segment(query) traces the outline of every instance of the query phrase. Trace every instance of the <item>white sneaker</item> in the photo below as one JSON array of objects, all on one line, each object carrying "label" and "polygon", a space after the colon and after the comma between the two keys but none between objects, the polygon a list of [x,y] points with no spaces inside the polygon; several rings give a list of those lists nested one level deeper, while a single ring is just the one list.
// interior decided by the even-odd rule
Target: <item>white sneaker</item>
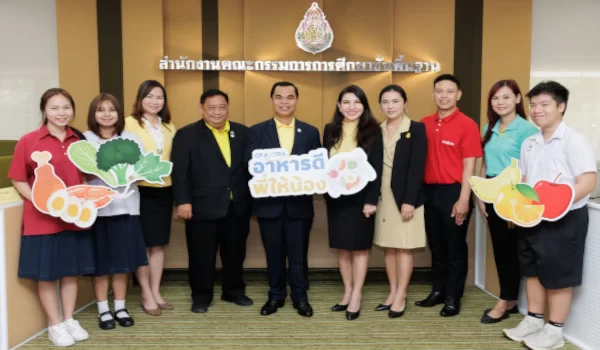
[{"label": "white sneaker", "polygon": [[88,332],[83,329],[80,325],[78,321],[77,321],[72,318],[71,318],[63,322],[66,326],[68,333],[72,336],[75,341],[81,341],[86,340],[90,337],[89,336]]},{"label": "white sneaker", "polygon": [[529,349],[536,350],[546,350],[557,349],[562,348],[565,344],[561,331],[548,324],[546,324],[541,331],[530,335],[524,338],[523,342]]},{"label": "white sneaker", "polygon": [[61,323],[54,326],[48,327],[48,335],[50,340],[55,346],[60,347],[66,347],[71,346],[75,344],[75,340],[68,331],[64,323]]},{"label": "white sneaker", "polygon": [[509,329],[504,329],[503,332],[505,336],[514,341],[521,342],[524,338],[541,330],[544,326],[544,319],[538,319],[534,317],[527,315],[519,324],[517,327]]}]

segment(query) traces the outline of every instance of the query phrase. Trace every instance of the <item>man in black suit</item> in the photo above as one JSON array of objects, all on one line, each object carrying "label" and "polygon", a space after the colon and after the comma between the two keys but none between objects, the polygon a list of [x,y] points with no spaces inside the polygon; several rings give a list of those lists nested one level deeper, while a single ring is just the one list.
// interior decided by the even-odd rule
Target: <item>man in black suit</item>
[{"label": "man in black suit", "polygon": [[[258,218],[263,244],[266,252],[269,287],[269,299],[261,310],[261,315],[268,315],[276,312],[278,308],[283,307],[287,295],[286,284],[286,257],[289,265],[289,280],[293,305],[300,315],[311,318],[313,310],[308,301],[307,292],[309,287],[307,259],[309,236],[314,214],[312,195],[297,196],[261,198],[254,199],[253,214]],[[276,82],[271,89],[271,100],[275,116],[267,121],[256,124],[250,128],[254,149],[286,148],[288,154],[301,155],[321,147],[318,129],[295,118],[295,111],[298,98],[298,88],[290,82]]]},{"label": "man in black suit", "polygon": [[216,261],[216,253],[219,246],[223,269],[222,300],[244,306],[249,306],[253,304],[252,300],[245,295],[245,284],[243,278],[243,263],[246,252],[246,244],[249,228],[251,201],[248,185],[249,178],[248,165],[251,150],[248,128],[241,124],[228,121],[228,95],[219,90],[212,89],[203,93],[200,99],[200,107],[204,118],[179,130],[174,137],[171,159],[173,163],[172,179],[177,215],[185,220],[187,245],[189,257],[189,282],[192,292],[192,313],[206,313],[213,298],[213,285]]}]

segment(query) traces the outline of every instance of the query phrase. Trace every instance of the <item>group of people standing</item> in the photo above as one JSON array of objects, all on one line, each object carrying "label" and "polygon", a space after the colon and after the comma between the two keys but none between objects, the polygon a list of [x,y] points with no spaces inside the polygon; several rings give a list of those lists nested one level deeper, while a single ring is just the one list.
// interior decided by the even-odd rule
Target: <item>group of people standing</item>
[{"label": "group of people standing", "polygon": [[[20,139],[9,175],[24,200],[24,230],[18,276],[37,280],[40,298],[50,321],[49,335],[54,344],[66,346],[89,336],[72,317],[77,291],[77,276],[93,274],[101,329],[134,325],[125,303],[128,273],[135,272],[142,291],[142,306],[146,313],[157,316],[174,307],[163,299],[159,289],[174,203],[176,215],[185,220],[192,312],[205,313],[213,301],[217,249],[223,265],[222,300],[242,306],[254,305],[246,293],[243,271],[250,216],[257,218],[266,255],[269,291],[260,315],[271,315],[286,304],[288,280],[293,306],[301,316],[311,317],[314,313],[308,299],[308,245],[314,215],[313,195],[251,198],[248,165],[253,149],[285,148],[289,155],[303,155],[324,146],[331,156],[362,147],[378,177],[356,194],[334,198],[325,195],[330,248],[336,249],[345,292],[330,310],[344,311],[348,321],[360,317],[362,293],[373,243],[385,249],[385,265],[390,287],[388,297],[374,310],[387,311],[390,318],[402,317],[407,307],[407,289],[413,269],[413,250],[429,245],[432,256],[432,291],[427,297],[414,303],[421,308],[443,304],[440,316],[459,315],[468,267],[467,231],[474,203],[469,182],[479,158],[484,157],[480,176],[495,177],[515,158],[519,158],[524,180],[533,184],[559,165],[564,180],[573,184],[576,194],[572,212],[557,222],[544,222],[531,229],[516,228],[497,216],[490,205],[478,203],[489,224],[502,292],[497,305],[483,313],[481,323],[497,323],[516,311],[520,277],[527,276],[529,315],[514,329],[505,330],[506,336],[534,348],[555,348],[560,344],[573,286],[580,284],[583,249],[587,227],[587,212],[583,206],[595,185],[596,161],[588,141],[562,121],[569,91],[556,82],[541,83],[528,93],[534,125],[526,120],[521,92],[514,80],[501,80],[492,87],[488,100],[488,123],[482,137],[477,124],[456,107],[462,95],[458,78],[445,73],[433,81],[433,96],[437,112],[416,122],[407,117],[408,95],[402,87],[394,84],[384,87],[379,94],[379,106],[386,119],[380,124],[374,117],[364,90],[353,84],[340,91],[332,121],[325,126],[322,140],[318,128],[296,118],[299,90],[292,82],[275,82],[270,93],[274,117],[250,127],[229,120],[229,95],[217,89],[206,90],[198,101],[203,118],[178,130],[171,122],[165,89],[156,81],[142,82],[130,117],[125,118],[119,103],[112,95],[101,94],[90,103],[87,131],[82,135],[68,125],[74,115],[74,103],[67,91],[50,89],[42,97],[43,126]],[[87,179],[68,160],[65,149],[82,137],[99,145],[118,136],[136,141],[144,152],[152,151],[173,162],[172,176],[161,185],[142,183],[132,186],[135,195],[105,207],[92,229],[86,231],[36,211],[30,200],[34,165],[28,156],[35,150],[51,151],[58,176],[69,186],[85,182],[102,183],[100,179]],[[112,275],[115,294],[114,314],[107,303],[108,275]],[[60,279],[64,323],[60,321],[55,284]],[[550,306],[550,323],[545,327],[543,312],[547,295]],[[543,238],[551,235],[557,239],[551,242]]]},{"label": "group of people standing", "polygon": [[[67,151],[70,145],[80,140],[86,140],[97,147],[118,137],[135,141],[141,153],[154,152],[166,161],[170,160],[172,140],[176,130],[170,119],[165,89],[159,82],[150,80],[142,83],[138,90],[132,113],[126,118],[119,100],[110,94],[101,93],[90,102],[87,118],[88,130],[83,133],[69,125],[75,115],[75,103],[68,91],[58,88],[49,89],[41,96],[40,109],[42,116],[42,127],[23,136],[17,143],[8,176],[24,200],[23,225],[19,263],[19,277],[36,280],[41,304],[49,320],[48,337],[57,346],[69,346],[89,338],[89,334],[73,317],[78,291],[77,276],[92,276],[94,290],[97,301],[99,327],[106,330],[115,328],[117,323],[123,327],[133,327],[134,321],[126,307],[128,275],[134,273],[141,289],[141,304],[144,311],[153,316],[175,307],[163,299],[160,290],[164,259],[164,248],[169,242],[173,209],[173,197],[170,177],[165,177],[163,185],[139,182],[128,187],[130,195],[123,199],[115,199],[106,207],[99,209],[96,221],[90,229],[85,229],[38,211],[32,203],[32,189],[35,179],[36,162],[31,157],[34,152],[49,151],[56,175],[68,187],[84,184],[109,186],[102,180],[82,173],[68,158]],[[114,297],[113,312],[108,302],[109,276],[112,281]],[[60,302],[57,293],[57,281],[59,285]],[[126,188],[118,188],[119,193]]]}]

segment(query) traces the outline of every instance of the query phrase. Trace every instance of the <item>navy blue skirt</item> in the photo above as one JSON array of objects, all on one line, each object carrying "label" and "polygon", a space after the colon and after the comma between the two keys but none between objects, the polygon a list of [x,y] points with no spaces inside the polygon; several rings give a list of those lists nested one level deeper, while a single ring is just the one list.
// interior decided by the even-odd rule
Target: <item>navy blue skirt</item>
[{"label": "navy blue skirt", "polygon": [[26,236],[22,236],[20,250],[18,277],[23,278],[30,278],[39,281],[56,281],[63,277],[90,275],[95,271],[94,252],[92,240],[92,235],[90,230],[85,230],[81,231],[65,231],[54,234]]},{"label": "navy blue skirt", "polygon": [[119,216],[102,217],[98,217],[92,229],[92,234],[95,251],[96,270],[94,276],[100,276],[109,275],[117,273],[131,273],[136,271],[138,267],[148,265],[145,244],[140,222],[139,216],[125,215],[117,215]]}]

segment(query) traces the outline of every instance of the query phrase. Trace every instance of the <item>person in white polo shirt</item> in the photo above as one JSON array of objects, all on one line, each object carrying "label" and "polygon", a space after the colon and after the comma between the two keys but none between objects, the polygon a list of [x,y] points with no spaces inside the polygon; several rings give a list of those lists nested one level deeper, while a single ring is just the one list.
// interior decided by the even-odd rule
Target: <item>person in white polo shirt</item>
[{"label": "person in white polo shirt", "polygon": [[[562,119],[567,106],[569,91],[558,82],[548,81],[537,84],[527,95],[530,101],[530,113],[533,121],[541,130],[524,141],[521,148],[520,167],[523,177],[523,181],[532,186],[542,179],[551,182],[560,174],[558,182],[572,185],[575,193],[572,205],[568,213],[556,221],[543,221],[536,226],[522,230],[519,239],[519,261],[522,274],[526,279],[528,314],[517,327],[504,330],[504,334],[512,340],[522,342],[530,349],[557,349],[564,346],[562,330],[568,315],[573,295],[573,287],[581,285],[584,249],[589,219],[586,205],[590,194],[595,189],[597,172],[595,155],[591,143],[580,133],[567,125]],[[549,306],[548,324],[543,320],[547,301]]]}]

